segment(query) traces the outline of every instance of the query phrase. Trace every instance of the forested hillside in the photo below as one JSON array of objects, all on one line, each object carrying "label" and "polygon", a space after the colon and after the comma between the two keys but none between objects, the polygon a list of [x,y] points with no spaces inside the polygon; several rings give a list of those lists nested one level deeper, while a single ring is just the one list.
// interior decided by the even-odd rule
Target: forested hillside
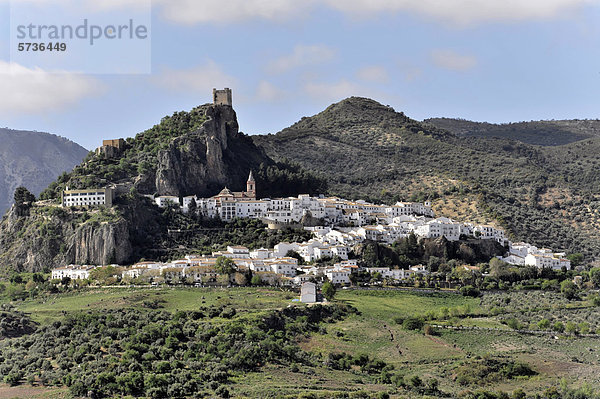
[{"label": "forested hillside", "polygon": [[372,100],[353,97],[331,106],[318,115],[306,118],[274,135],[254,136],[254,140],[274,159],[290,159],[306,168],[330,176],[330,193],[350,197],[384,201],[389,203],[399,200],[432,200],[437,212],[460,220],[493,223],[506,228],[512,240],[526,240],[534,244],[574,252],[583,252],[590,261],[600,253],[599,185],[600,175],[597,171],[600,138],[592,137],[561,146],[541,147],[503,138],[461,137],[429,124],[420,123]]},{"label": "forested hillside", "polygon": [[600,120],[569,120],[547,121],[538,121],[497,124],[482,122],[475,122],[462,119],[444,118],[430,118],[423,122],[445,130],[461,137],[494,137],[520,141],[529,144],[547,146],[559,146],[586,139],[600,136]]}]

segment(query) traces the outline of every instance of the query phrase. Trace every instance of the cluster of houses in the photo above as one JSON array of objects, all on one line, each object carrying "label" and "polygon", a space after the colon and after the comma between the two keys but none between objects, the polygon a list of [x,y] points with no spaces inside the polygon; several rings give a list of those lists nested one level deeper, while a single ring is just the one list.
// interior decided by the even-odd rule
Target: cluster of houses
[{"label": "cluster of houses", "polygon": [[[318,227],[308,228],[313,234],[313,238],[303,243],[280,243],[271,249],[261,248],[252,251],[242,246],[228,246],[226,251],[213,252],[211,256],[188,255],[183,258],[169,262],[141,262],[127,268],[121,268],[119,273],[122,278],[134,279],[143,276],[151,278],[160,277],[169,282],[210,283],[217,281],[218,275],[216,268],[217,258],[222,257],[231,259],[240,273],[251,271],[253,275],[258,275],[264,283],[295,284],[300,285],[306,282],[326,278],[334,284],[343,285],[350,284],[350,276],[359,270],[357,259],[348,259],[353,247],[357,244],[366,240],[390,241],[384,225],[347,228]],[[555,269],[570,268],[570,262],[563,253],[554,253],[547,249],[539,249],[529,244],[509,242],[509,251],[506,256],[498,258],[510,264],[531,266]],[[381,267],[366,267],[366,271],[372,274],[379,273],[382,278],[397,282],[408,281],[429,274],[424,266],[418,265],[406,270]],[[74,280],[89,279],[91,271],[97,266],[69,265],[52,270],[52,279],[68,277]],[[338,262],[329,266],[317,266],[311,263],[322,258],[337,258]],[[442,230],[432,233],[435,229],[417,229],[412,230],[423,237],[439,234],[446,236]],[[450,219],[434,219],[427,222],[436,225],[447,223],[454,224]],[[490,229],[487,236],[480,236],[487,239],[504,240],[503,236],[494,235]],[[484,231],[485,226],[472,226],[473,231]],[[455,232],[446,238],[458,239]],[[310,265],[299,264],[298,257]],[[375,235],[368,234],[373,229],[379,232]]]},{"label": "cluster of houses", "polygon": [[533,266],[539,268],[548,268],[556,270],[560,270],[563,268],[570,269],[571,265],[570,260],[566,258],[566,253],[562,252],[557,253],[547,248],[539,248],[527,243],[515,243],[509,242],[509,250],[506,256],[498,258],[505,262],[513,265],[526,266]]},{"label": "cluster of houses", "polygon": [[[159,207],[175,206],[181,208],[183,212],[189,212],[191,203],[195,202],[197,211],[208,217],[219,217],[224,220],[231,220],[236,217],[257,218],[285,224],[298,222],[308,214],[324,223],[321,227],[304,227],[313,233],[313,238],[303,243],[279,243],[272,249],[263,248],[252,251],[245,247],[229,246],[226,251],[215,252],[210,256],[189,255],[184,258],[165,263],[157,262],[142,262],[122,270],[122,278],[136,278],[142,276],[159,276],[168,281],[183,281],[203,283],[216,281],[218,275],[215,269],[216,260],[221,256],[232,259],[239,271],[250,270],[266,282],[276,281],[300,284],[317,277],[325,277],[336,284],[350,284],[350,274],[359,269],[356,260],[348,259],[353,247],[367,240],[390,244],[413,233],[420,238],[444,238],[450,241],[455,241],[465,237],[494,240],[509,248],[507,255],[499,258],[510,264],[535,266],[539,268],[570,269],[570,262],[563,253],[556,253],[524,243],[512,243],[505,238],[504,231],[491,226],[457,222],[445,217],[434,218],[434,214],[429,203],[397,203],[391,206],[327,197],[312,197],[308,195],[286,198],[256,200],[256,188],[254,178],[250,172],[246,192],[232,192],[225,188],[217,196],[210,198],[185,197],[180,204],[178,197],[158,197],[154,199]],[[400,281],[428,273],[423,266],[416,266],[408,270],[384,268],[367,268],[370,273],[380,273],[383,278]],[[69,277],[74,280],[87,279],[95,266],[82,266],[70,265],[52,270],[52,278],[59,279]],[[112,192],[96,190],[92,193],[65,191],[62,203],[71,204],[78,199],[95,204],[111,197]],[[291,250],[307,263],[326,258],[337,258],[339,262],[330,267],[300,266],[297,257],[288,257]]]},{"label": "cluster of houses", "polygon": [[353,234],[359,236],[363,239],[384,242],[390,244],[401,238],[407,237],[412,233],[421,238],[437,238],[444,237],[449,241],[456,241],[466,237],[476,237],[480,239],[492,239],[503,245],[507,243],[504,231],[488,225],[477,225],[469,223],[461,223],[445,217],[442,217],[434,219],[421,216],[407,215],[408,216],[395,217],[391,224],[382,224],[362,226],[355,228],[345,229]]},{"label": "cluster of houses", "polygon": [[[219,257],[231,258],[238,272],[252,271],[253,275],[258,275],[264,283],[300,284],[313,278],[326,276],[332,281],[338,284],[349,284],[351,271],[358,268],[356,260],[345,260],[327,268],[319,268],[312,266],[300,266],[297,258],[286,256],[290,244],[283,243],[270,250],[262,248],[251,252],[247,247],[237,246],[228,246],[226,251],[215,252],[210,256],[187,255],[183,258],[169,262],[140,262],[130,267],[119,269],[120,277],[132,279],[143,276],[150,277],[160,277],[169,282],[210,283],[217,281],[218,274],[216,264]],[[69,265],[52,270],[52,279],[59,279],[68,277],[74,280],[82,280],[90,278],[90,273],[97,267],[86,265]]]},{"label": "cluster of houses", "polygon": [[255,180],[251,172],[247,182],[247,191],[239,192],[233,192],[227,188],[211,198],[199,198],[195,196],[188,196],[181,198],[174,196],[158,196],[152,198],[159,207],[175,207],[181,209],[185,213],[189,212],[192,202],[197,212],[207,218],[219,218],[225,221],[230,221],[235,218],[252,218],[265,220],[276,223],[287,224],[298,223],[306,216],[310,216],[321,221],[327,226],[346,225],[362,226],[374,222],[389,224],[397,217],[412,215],[421,215],[427,217],[433,217],[434,213],[429,203],[398,202],[394,205],[379,205],[360,200],[356,201],[351,201],[334,197],[302,195],[295,197],[270,199],[270,198],[257,199]]},{"label": "cluster of houses", "polygon": [[[509,248],[507,255],[499,258],[510,264],[525,265],[555,269],[570,268],[570,262],[563,253],[556,253],[524,243],[512,243],[506,239],[504,231],[491,226],[457,222],[444,216],[436,219],[430,203],[398,202],[394,205],[379,205],[360,200],[354,201],[333,197],[302,195],[296,197],[269,199],[256,199],[256,181],[250,171],[245,192],[232,192],[226,187],[218,194],[210,198],[163,196],[152,197],[158,207],[178,207],[183,213],[189,213],[191,209],[205,217],[230,221],[236,218],[254,218],[278,224],[296,224],[308,216],[320,222],[321,227],[304,227],[313,233],[313,238],[303,243],[279,243],[272,249],[259,249],[251,252],[246,247],[229,246],[226,251],[216,252],[209,256],[188,255],[183,259],[165,263],[157,262],[142,262],[122,271],[122,277],[135,278],[146,275],[160,276],[169,281],[211,282],[217,279],[215,264],[218,257],[222,256],[232,259],[239,271],[249,270],[258,275],[265,281],[280,279],[300,284],[315,277],[324,276],[336,284],[349,284],[351,272],[358,269],[356,262],[348,259],[354,245],[367,240],[391,244],[414,233],[419,238],[444,238],[450,241],[456,241],[466,237],[494,240]],[[64,190],[63,195],[63,206],[86,206],[111,205],[115,190],[107,188],[88,190]],[[66,276],[76,280],[87,279],[94,266],[78,266],[70,265],[53,270],[52,278],[61,279]],[[427,272],[419,266],[408,270],[381,269],[368,271],[380,273],[384,278],[401,281]],[[308,263],[325,258],[336,258],[341,261],[328,268],[318,268],[314,266],[299,266],[297,258],[287,256],[292,250]],[[104,145],[108,147],[118,145],[111,142]]]},{"label": "cluster of houses", "polygon": [[[182,282],[207,284],[217,282],[218,274],[216,267],[217,259],[222,256],[231,259],[235,265],[237,273],[251,271],[253,275],[258,275],[264,283],[275,283],[293,285],[301,285],[306,282],[326,278],[334,284],[341,285],[351,284],[350,275],[360,270],[356,259],[348,260],[347,258],[330,266],[319,267],[314,265],[300,265],[296,257],[285,256],[295,244],[282,243],[269,250],[263,248],[253,251],[241,246],[229,246],[226,251],[215,252],[210,256],[187,255],[183,258],[169,262],[140,262],[130,267],[117,269],[121,278],[132,279],[144,276],[149,277],[161,277],[168,282]],[[80,266],[76,264],[57,268],[52,271],[52,279],[60,279],[67,277],[73,280],[82,280],[90,278],[90,273],[97,267],[88,265]],[[382,277],[400,281],[409,279],[419,274],[423,275],[428,273],[423,266],[416,266],[408,270],[391,270],[387,268],[365,268],[370,273],[380,273]]]}]

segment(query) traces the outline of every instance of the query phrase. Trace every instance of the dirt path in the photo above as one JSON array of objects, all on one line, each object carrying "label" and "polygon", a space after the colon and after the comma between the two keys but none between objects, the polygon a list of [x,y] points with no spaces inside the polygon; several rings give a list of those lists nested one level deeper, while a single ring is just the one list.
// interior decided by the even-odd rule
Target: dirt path
[{"label": "dirt path", "polygon": [[403,354],[399,344],[395,339],[395,337],[392,330],[386,325],[388,324],[383,324],[383,328],[390,334],[390,340],[394,345],[397,351],[399,356],[403,356],[401,355]]}]

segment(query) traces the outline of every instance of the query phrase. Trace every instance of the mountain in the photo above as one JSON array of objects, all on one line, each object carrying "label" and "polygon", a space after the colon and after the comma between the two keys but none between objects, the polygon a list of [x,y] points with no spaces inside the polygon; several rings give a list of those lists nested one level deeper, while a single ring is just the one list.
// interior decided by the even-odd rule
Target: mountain
[{"label": "mountain", "polygon": [[600,137],[600,120],[569,120],[547,121],[536,121],[501,124],[494,124],[482,122],[474,122],[462,119],[442,118],[430,118],[422,122],[448,131],[460,137],[493,137],[519,141],[529,144],[545,146],[559,146],[595,137]]},{"label": "mountain", "polygon": [[432,200],[435,211],[459,220],[494,224],[505,228],[512,240],[526,240],[536,245],[584,253],[590,262],[600,254],[600,174],[598,170],[600,139],[588,131],[576,141],[556,146],[535,146],[506,138],[483,135],[461,136],[427,123],[422,123],[369,99],[353,97],[332,105],[317,115],[305,118],[276,134],[253,136],[255,143],[264,148],[268,155],[276,160],[289,159],[305,168],[328,176],[331,193],[353,198],[363,198],[390,203],[399,200]]},{"label": "mountain", "polygon": [[[39,195],[40,201],[28,208],[13,206],[0,223],[0,263],[3,267],[15,270],[39,271],[70,263],[89,264],[131,263],[143,258],[169,258],[182,247],[182,243],[173,239],[167,231],[183,227],[199,228],[198,222],[167,210],[163,213],[144,195],[207,196],[216,195],[225,185],[236,192],[244,188],[250,169],[254,172],[258,192],[260,196],[289,195],[298,191],[313,193],[324,190],[323,182],[295,166],[285,162],[275,162],[253,143],[252,139],[240,132],[235,111],[229,106],[207,104],[186,112],[178,112],[162,119],[160,123],[132,138],[118,142],[117,146],[102,147],[103,151],[90,153],[86,159],[71,172],[63,174]],[[95,188],[113,186],[117,195],[112,208],[71,209],[60,207],[61,192],[66,188]]]},{"label": "mountain", "polygon": [[0,145],[0,213],[4,213],[13,203],[13,195],[16,188],[20,186],[25,186],[33,193],[37,195],[63,172],[72,170],[75,165],[79,164],[89,151],[73,142],[61,137],[46,133],[5,129],[0,129],[0,141],[4,144]]}]

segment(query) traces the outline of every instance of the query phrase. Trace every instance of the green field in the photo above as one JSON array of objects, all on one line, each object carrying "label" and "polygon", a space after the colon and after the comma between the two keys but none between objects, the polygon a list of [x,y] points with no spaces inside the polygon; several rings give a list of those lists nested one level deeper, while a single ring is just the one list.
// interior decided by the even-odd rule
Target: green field
[{"label": "green field", "polygon": [[60,319],[68,312],[107,309],[133,308],[140,309],[147,307],[146,303],[158,303],[160,308],[173,312],[181,310],[187,311],[210,306],[233,306],[237,309],[248,311],[257,311],[282,308],[290,303],[293,298],[297,298],[296,294],[281,290],[254,288],[219,289],[197,288],[150,288],[146,289],[124,288],[109,288],[107,289],[98,289],[76,293],[51,295],[40,299],[28,300],[17,304],[18,309],[31,314],[32,318],[39,323],[44,324]]},{"label": "green field", "polygon": [[[296,336],[297,346],[315,359],[327,359],[330,353],[346,353],[353,356],[365,355],[393,366],[394,374],[405,381],[417,375],[425,382],[436,378],[442,391],[455,395],[464,391],[482,389],[511,393],[519,387],[532,395],[543,392],[550,387],[558,387],[561,380],[572,386],[600,384],[600,338],[561,334],[531,335],[509,329],[503,321],[510,315],[518,314],[525,324],[527,314],[538,317],[540,312],[550,309],[564,319],[572,313],[572,308],[579,308],[597,318],[599,312],[585,301],[571,302],[548,296],[539,307],[532,308],[528,293],[517,292],[484,295],[483,299],[466,297],[451,293],[374,290],[339,290],[334,301],[351,305],[358,311],[334,323],[323,323],[317,332]],[[115,309],[135,309],[143,312],[158,308],[172,313],[217,307],[236,309],[236,316],[232,319],[211,319],[212,323],[226,324],[235,321],[251,320],[291,306],[305,306],[295,301],[297,293],[271,288],[238,288],[234,289],[186,288],[113,288],[54,295],[12,303],[19,310],[25,312],[37,323],[43,326],[62,319],[68,314]],[[312,365],[264,364],[259,371],[236,374],[230,380],[230,391],[233,397],[299,397],[313,392],[318,397],[331,397],[344,392],[360,398],[388,393],[393,397],[422,397],[420,393],[389,383],[381,383],[378,378],[361,372],[354,367],[346,371],[332,369],[315,360]],[[473,361],[487,357],[528,365],[535,373],[533,377],[501,378],[474,386],[459,382],[460,370]],[[436,329],[434,335],[425,335],[422,329],[411,332],[398,323],[409,317],[425,317],[425,323],[502,329],[495,331]],[[8,395],[9,387],[0,389],[0,397],[27,397],[10,387],[11,396],[2,396],[3,391]],[[489,310],[501,302],[506,309],[491,316]],[[48,391],[48,395],[69,395],[64,390]]]}]

